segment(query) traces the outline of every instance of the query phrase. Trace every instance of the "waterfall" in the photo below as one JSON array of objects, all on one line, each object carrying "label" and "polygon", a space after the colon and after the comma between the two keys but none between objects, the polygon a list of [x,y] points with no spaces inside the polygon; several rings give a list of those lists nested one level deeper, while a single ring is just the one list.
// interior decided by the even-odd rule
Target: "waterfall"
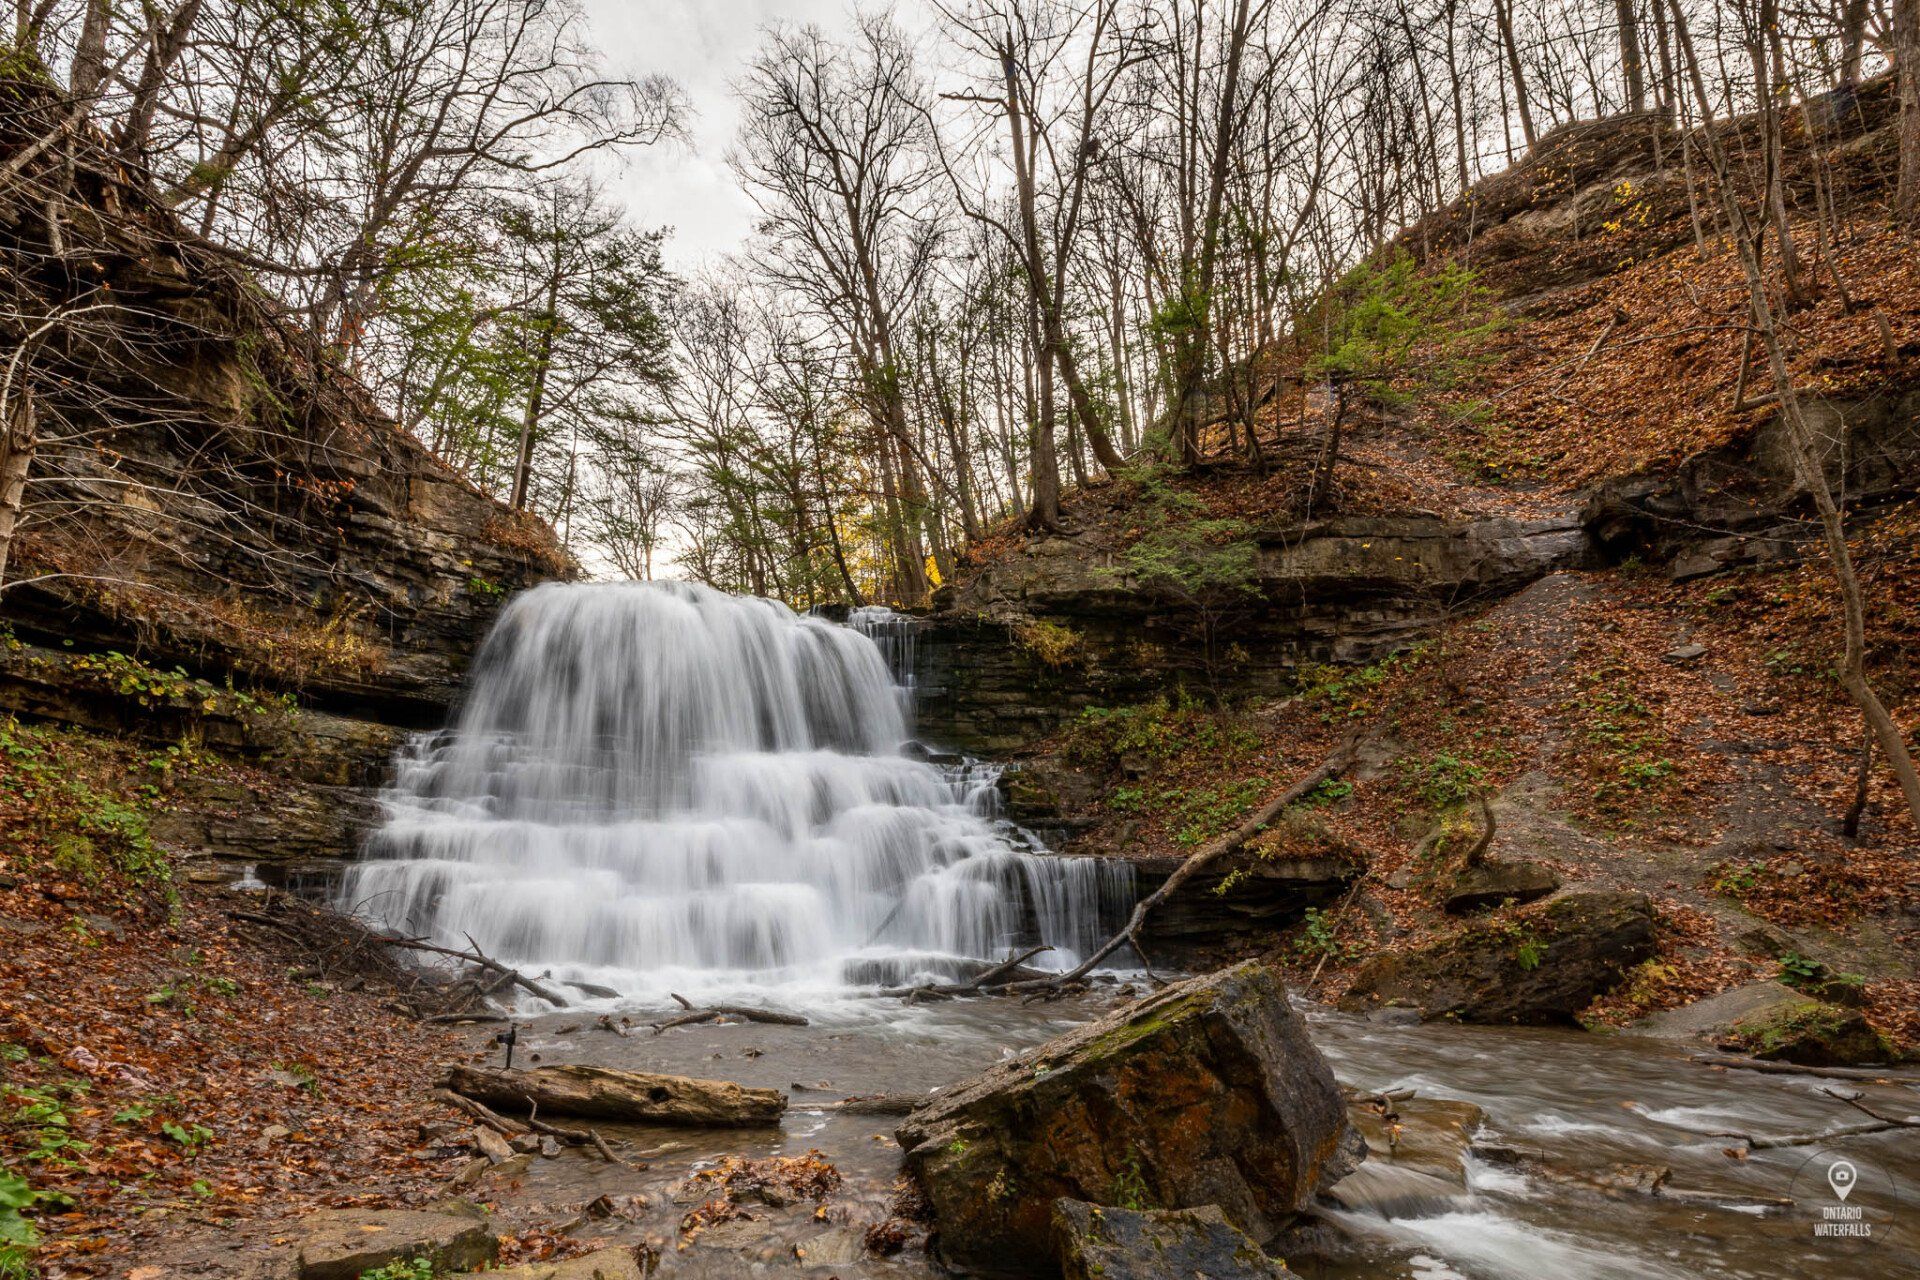
[{"label": "waterfall", "polygon": [[476,658],[467,698],[451,729],[411,739],[382,798],[386,818],[341,887],[346,906],[386,926],[461,946],[469,936],[489,954],[524,970],[610,986],[635,999],[784,987],[797,999],[950,974],[1024,944],[1051,944],[1043,962],[1064,968],[1104,937],[1132,904],[1132,869],[1121,863],[1035,853],[1032,838],[995,815],[997,769],[967,760],[941,766],[909,745],[908,707],[887,659],[910,670],[910,625],[877,611],[860,611],[855,628],[795,614],[782,605],[681,583],[541,586],[510,600]]}]

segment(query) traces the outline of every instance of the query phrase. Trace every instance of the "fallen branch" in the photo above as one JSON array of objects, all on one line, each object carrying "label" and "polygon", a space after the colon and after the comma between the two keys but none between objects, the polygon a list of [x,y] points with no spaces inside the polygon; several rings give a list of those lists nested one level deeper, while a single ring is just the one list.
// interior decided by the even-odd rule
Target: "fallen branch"
[{"label": "fallen branch", "polygon": [[1866,1081],[1911,1086],[1920,1085],[1920,1077],[1899,1075],[1871,1068],[1857,1068],[1817,1067],[1728,1055],[1702,1053],[1689,1055],[1691,1061],[1717,1067],[1775,1074],[1805,1075],[1814,1077]]},{"label": "fallen branch", "polygon": [[829,1111],[859,1115],[905,1116],[929,1100],[929,1095],[887,1094],[847,1097],[839,1101],[803,1109]]},{"label": "fallen branch", "polygon": [[1600,334],[1580,359],[1564,373],[1555,385],[1556,391],[1565,387],[1566,383],[1583,370],[1599,352],[1618,327],[1629,319],[1624,311],[1616,307]]},{"label": "fallen branch", "polygon": [[486,989],[482,994],[488,994],[509,984],[516,985],[537,997],[557,1006],[564,1006],[570,1003],[566,997],[484,954],[469,936],[472,951],[464,951],[416,939],[386,938],[381,940],[391,946],[449,956],[477,966],[498,976],[500,980]]},{"label": "fallen branch", "polygon": [[951,999],[960,996],[995,993],[991,988],[998,987],[1000,992],[1014,989],[1025,983],[1045,981],[1036,970],[1026,970],[1030,976],[1001,984],[1000,980],[1018,975],[1033,956],[1053,949],[1050,945],[1042,944],[1011,956],[982,970],[964,981],[952,983],[928,983],[915,986],[882,989],[874,993],[879,998],[902,998],[912,1003]]},{"label": "fallen branch", "polygon": [[723,1005],[698,1008],[676,993],[670,993],[672,999],[687,1012],[651,1024],[656,1036],[673,1027],[702,1023],[726,1016],[738,1017],[747,1021],[772,1025],[801,1026],[809,1025],[808,1019],[800,1015],[744,1006]]},{"label": "fallen branch", "polygon": [[1232,831],[1194,852],[1151,894],[1137,902],[1126,924],[1071,971],[1030,982],[1011,984],[1012,989],[1067,985],[1080,979],[1122,946],[1130,943],[1146,963],[1138,933],[1150,912],[1177,892],[1188,881],[1220,859],[1236,851],[1259,834],[1286,809],[1350,767],[1356,755],[1358,735],[1350,735],[1330,755]]},{"label": "fallen branch", "polygon": [[1710,1131],[1703,1136],[1734,1139],[1744,1143],[1749,1150],[1765,1150],[1824,1144],[1836,1139],[1889,1131],[1897,1128],[1916,1127],[1902,1122],[1851,1125],[1820,1132],[1769,1137],[1751,1135],[1736,1131]]},{"label": "fallen branch", "polygon": [[1863,1095],[1859,1093],[1845,1093],[1826,1087],[1822,1092],[1857,1109],[1874,1120],[1893,1127],[1920,1128],[1920,1119],[1888,1116],[1869,1107],[1861,1100]]},{"label": "fallen branch", "polygon": [[529,1131],[529,1126],[500,1115],[484,1104],[448,1089],[442,1089],[435,1092],[436,1099],[456,1108],[469,1116],[479,1123],[506,1137],[517,1137]]}]

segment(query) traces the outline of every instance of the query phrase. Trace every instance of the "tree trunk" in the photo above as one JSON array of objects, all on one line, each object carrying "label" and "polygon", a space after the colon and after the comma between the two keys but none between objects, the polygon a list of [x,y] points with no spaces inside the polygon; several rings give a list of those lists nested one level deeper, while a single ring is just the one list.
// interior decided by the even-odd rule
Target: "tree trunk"
[{"label": "tree trunk", "polygon": [[524,510],[527,502],[536,433],[543,413],[546,382],[551,360],[555,329],[558,323],[557,305],[560,277],[558,246],[554,246],[556,255],[546,292],[542,329],[540,334],[533,381],[524,413],[518,444],[510,501],[513,510]]},{"label": "tree trunk", "polygon": [[1920,231],[1920,0],[1894,0],[1893,13],[1894,54],[1899,83],[1899,172],[1896,212],[1899,219],[1916,231]]},{"label": "tree trunk", "polygon": [[4,388],[10,393],[0,408],[4,413],[0,418],[0,583],[4,583],[11,545],[23,504],[24,488],[37,446],[36,416],[31,389],[23,384]]},{"label": "tree trunk", "polygon": [[1530,149],[1537,137],[1532,115],[1512,17],[1512,0],[1495,0],[1495,13],[1524,139]]},{"label": "tree trunk", "polygon": [[1636,0],[1615,0],[1623,74],[1626,84],[1629,110],[1637,113],[1646,111],[1647,99],[1644,60],[1636,10]]}]

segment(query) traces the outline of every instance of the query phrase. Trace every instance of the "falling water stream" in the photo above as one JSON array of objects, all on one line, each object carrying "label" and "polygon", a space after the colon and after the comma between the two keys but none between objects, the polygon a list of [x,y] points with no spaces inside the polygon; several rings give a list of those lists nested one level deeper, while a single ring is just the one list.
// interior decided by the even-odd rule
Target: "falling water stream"
[{"label": "falling water stream", "polygon": [[451,729],[412,740],[383,799],[387,817],[341,889],[348,904],[392,927],[483,950],[520,968],[615,989],[628,1001],[779,989],[789,1002],[820,1003],[875,987],[952,974],[1026,943],[1051,946],[1039,962],[1063,967],[1100,940],[1132,896],[1126,864],[1037,854],[1025,834],[995,817],[997,770],[972,761],[936,765],[909,741],[908,697],[886,659],[908,641],[884,611],[858,611],[850,627],[691,584],[543,585],[510,601],[478,656],[467,699]]}]

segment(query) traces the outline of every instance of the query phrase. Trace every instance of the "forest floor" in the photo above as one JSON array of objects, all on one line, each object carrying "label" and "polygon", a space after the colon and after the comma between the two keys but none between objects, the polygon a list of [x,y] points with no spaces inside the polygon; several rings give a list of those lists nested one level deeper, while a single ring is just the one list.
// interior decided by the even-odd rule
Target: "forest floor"
[{"label": "forest floor", "polygon": [[[107,737],[0,721],[0,1085],[0,1169],[25,1178],[42,1242],[34,1260],[46,1278],[121,1275],[196,1238],[220,1254],[272,1240],[294,1217],[319,1208],[414,1203],[433,1196],[470,1151],[427,1140],[421,1127],[459,1117],[431,1096],[447,1063],[473,1051],[458,1035],[395,1011],[392,959],[367,953],[365,934],[329,912],[270,891],[198,883],[147,835],[147,818],[167,801],[160,770],[223,766]],[[522,1257],[550,1249],[538,1231],[529,1233]]]}]

